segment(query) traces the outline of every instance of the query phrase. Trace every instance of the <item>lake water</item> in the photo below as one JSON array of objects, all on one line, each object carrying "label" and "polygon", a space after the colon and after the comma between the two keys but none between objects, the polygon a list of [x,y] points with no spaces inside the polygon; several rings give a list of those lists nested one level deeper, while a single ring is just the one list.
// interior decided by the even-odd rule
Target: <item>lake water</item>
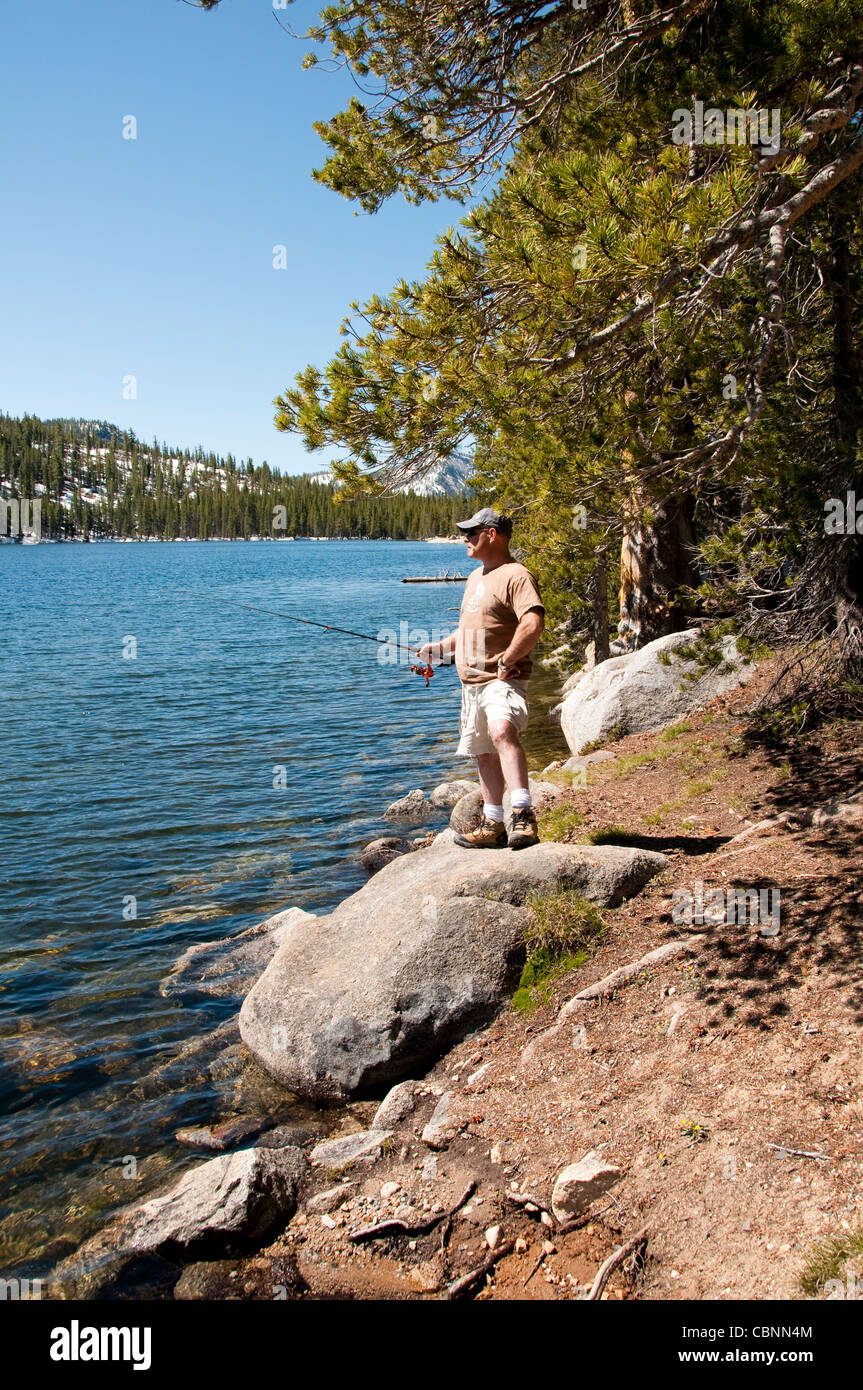
[{"label": "lake water", "polygon": [[[357,852],[367,841],[393,830],[381,817],[388,803],[406,790],[473,773],[473,764],[455,758],[460,688],[453,668],[438,670],[429,688],[404,665],[379,665],[376,645],[215,601],[260,605],[377,635],[384,629],[447,629],[456,623],[461,585],[401,585],[403,575],[467,570],[462,547],[419,543],[297,541],[273,543],[92,544],[0,548],[3,626],[0,695],[5,774],[0,810],[3,856],[0,885],[0,1267],[38,1272],[98,1225],[108,1210],[196,1160],[172,1138],[178,1126],[203,1123],[217,1115],[224,1096],[185,1048],[236,1010],[216,1001],[194,1004],[160,997],[158,984],[187,945],[233,934],[290,905],[324,912],[366,880]],[[538,667],[532,684],[536,711],[528,743],[533,766],[567,751],[540,712],[556,699],[556,683]]]}]

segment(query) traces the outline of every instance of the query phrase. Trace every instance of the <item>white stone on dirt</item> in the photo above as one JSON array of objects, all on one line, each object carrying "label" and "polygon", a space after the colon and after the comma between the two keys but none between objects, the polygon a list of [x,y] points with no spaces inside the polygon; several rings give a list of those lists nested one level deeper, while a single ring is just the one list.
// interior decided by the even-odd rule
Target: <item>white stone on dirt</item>
[{"label": "white stone on dirt", "polygon": [[597,1198],[605,1193],[623,1177],[622,1170],[607,1162],[595,1151],[590,1151],[579,1161],[564,1168],[556,1179],[552,1196],[552,1209],[555,1217],[561,1222],[579,1216]]},{"label": "white stone on dirt", "polygon": [[384,1098],[374,1116],[371,1125],[372,1129],[396,1129],[414,1110],[416,1103],[416,1094],[419,1083],[408,1079],[391,1088]]},{"label": "white stone on dirt", "polygon": [[459,1133],[465,1121],[456,1113],[454,1092],[445,1092],[439,1101],[431,1117],[422,1132],[421,1140],[431,1148],[439,1150],[445,1147]]},{"label": "white stone on dirt", "polygon": [[372,1129],[325,1141],[317,1145],[311,1152],[310,1159],[313,1166],[328,1167],[334,1169],[339,1169],[359,1160],[379,1156],[384,1141],[392,1137],[391,1132]]},{"label": "white stone on dirt", "polygon": [[492,1225],[485,1230],[485,1239],[487,1244],[491,1250],[495,1249],[499,1243],[501,1231],[500,1225]]},{"label": "white stone on dirt", "polygon": [[306,1212],[313,1214],[318,1214],[335,1210],[343,1204],[356,1189],[356,1183],[343,1183],[312,1196],[306,1203]]}]

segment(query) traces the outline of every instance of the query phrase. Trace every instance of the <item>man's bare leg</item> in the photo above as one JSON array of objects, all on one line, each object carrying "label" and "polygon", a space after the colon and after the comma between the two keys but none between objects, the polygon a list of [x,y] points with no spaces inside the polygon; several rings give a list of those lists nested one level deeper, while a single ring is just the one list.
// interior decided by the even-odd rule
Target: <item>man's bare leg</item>
[{"label": "man's bare leg", "polygon": [[[511,793],[517,790],[529,788],[529,777],[526,756],[520,744],[517,732],[513,724],[505,720],[494,720],[488,724],[489,735],[495,745],[496,755],[484,755],[494,758],[501,772],[500,791],[502,797],[504,780]],[[480,780],[484,793],[483,772],[480,768]]]},{"label": "man's bare leg", "polygon": [[476,755],[480,785],[484,801],[487,805],[498,806],[502,804],[505,785],[505,780],[499,755],[495,752]]}]

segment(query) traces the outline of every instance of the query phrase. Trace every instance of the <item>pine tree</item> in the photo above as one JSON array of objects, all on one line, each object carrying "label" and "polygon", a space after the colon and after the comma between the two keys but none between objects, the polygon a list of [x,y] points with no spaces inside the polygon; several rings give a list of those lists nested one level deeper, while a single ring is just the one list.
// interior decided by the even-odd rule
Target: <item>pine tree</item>
[{"label": "pine tree", "polygon": [[[373,71],[383,94],[371,111],[355,101],[321,130],[333,151],[319,177],[372,210],[398,190],[410,198],[465,195],[508,154],[509,166],[492,194],[439,243],[425,280],[374,297],[343,324],[346,344],[324,370],[309,366],[279,399],[278,426],[301,431],[309,448],[332,444],[351,453],[335,470],[349,488],[378,490],[419,476],[440,456],[475,440],[480,484],[520,512],[536,560],[570,596],[572,626],[603,627],[597,593],[614,547],[621,551],[621,623],[638,644],[682,623],[697,602],[710,611],[764,612],[764,586],[776,610],[792,565],[798,599],[814,622],[836,624],[846,663],[860,665],[863,592],[860,538],[825,553],[811,500],[835,485],[837,451],[846,484],[860,484],[860,412],[850,363],[859,357],[860,204],[863,7],[860,0],[696,0],[692,3],[570,7],[434,4],[420,9],[346,0],[328,9],[316,31],[362,76]],[[734,139],[697,143],[694,99],[729,119]],[[770,536],[753,564],[744,548],[757,522]],[[745,124],[743,144],[735,114],[765,109],[766,122]],[[811,460],[799,457],[803,434],[816,445]]]}]

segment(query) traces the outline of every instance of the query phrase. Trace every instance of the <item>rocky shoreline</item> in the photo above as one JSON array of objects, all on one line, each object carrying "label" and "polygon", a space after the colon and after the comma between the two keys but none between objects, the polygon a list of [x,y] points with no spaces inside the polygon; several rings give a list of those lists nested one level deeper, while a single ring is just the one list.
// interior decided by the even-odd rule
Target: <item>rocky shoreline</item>
[{"label": "rocky shoreline", "polygon": [[[311,1215],[337,1225],[330,1213],[352,1203],[370,1219],[382,1207],[349,1176],[398,1154],[432,1180],[439,1155],[472,1120],[463,1097],[422,1079],[455,1049],[490,1027],[509,1003],[526,960],[525,932],[531,896],[569,890],[600,906],[616,907],[668,867],[665,855],[638,847],[545,842],[526,850],[481,855],[455,846],[453,835],[477,809],[479,790],[464,782],[443,784],[427,799],[418,789],[388,809],[386,818],[399,825],[420,825],[435,811],[451,808],[450,827],[435,835],[385,837],[364,851],[369,882],[323,917],[293,907],[228,941],[199,944],[184,952],[162,983],[161,992],[242,1001],[239,1013],[198,1050],[207,1065],[256,1067],[289,1105],[300,1099],[306,1116],[273,1124],[273,1112],[229,1114],[219,1123],[176,1133],[178,1143],[213,1155],[151,1198],[123,1209],[98,1233],[59,1263],[46,1283],[48,1297],[217,1297],[221,1262],[251,1258],[291,1223],[306,1224]],[[617,658],[597,693],[595,672],[584,672],[563,703],[562,722],[574,755],[532,786],[538,807],[549,808],[593,765],[614,756],[603,750],[578,756],[587,739],[573,735],[580,700],[596,726],[597,695],[625,687],[617,712],[636,709],[629,687],[648,669],[652,685],[647,720],[657,720],[657,667],[670,684],[661,641],[632,659]],[[541,1215],[552,1229],[578,1219],[617,1179],[615,1167],[590,1150],[565,1166]],[[393,1230],[423,1240],[456,1215],[452,1204],[428,1202],[419,1215],[414,1206],[392,1211]],[[704,689],[694,680],[685,694],[692,708],[715,695],[716,674]],[[282,1291],[266,1297],[297,1297],[303,1283],[287,1271]],[[748,678],[739,660],[722,676],[725,690]],[[483,1236],[491,1268],[499,1244],[492,1219]],[[529,1221],[539,1208],[526,1197],[522,1205]],[[682,691],[668,693],[676,718]],[[468,1077],[468,1089],[480,1079],[482,1065]],[[671,666],[675,688],[680,680],[678,661]],[[358,1235],[356,1245],[379,1239]]]}]

